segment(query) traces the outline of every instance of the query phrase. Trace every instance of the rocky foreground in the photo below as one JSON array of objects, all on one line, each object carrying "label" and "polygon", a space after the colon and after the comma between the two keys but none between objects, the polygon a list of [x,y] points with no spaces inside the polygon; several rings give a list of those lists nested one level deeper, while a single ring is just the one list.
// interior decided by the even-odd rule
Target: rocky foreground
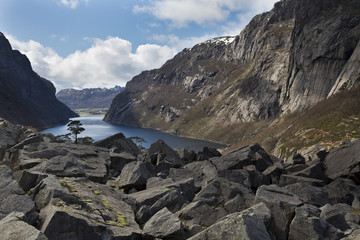
[{"label": "rocky foreground", "polygon": [[291,162],[285,162],[267,154],[258,144],[245,147],[222,156],[217,150],[205,148],[201,153],[187,150],[173,150],[162,141],[155,142],[147,151],[142,151],[130,140],[119,134],[89,146],[55,142],[49,137],[43,136],[30,129],[16,128],[1,119],[0,124],[0,239],[54,239],[58,240],[79,239],[212,239],[360,239],[360,141],[355,141],[330,152],[318,152],[318,159],[307,162],[301,155],[295,155]]}]

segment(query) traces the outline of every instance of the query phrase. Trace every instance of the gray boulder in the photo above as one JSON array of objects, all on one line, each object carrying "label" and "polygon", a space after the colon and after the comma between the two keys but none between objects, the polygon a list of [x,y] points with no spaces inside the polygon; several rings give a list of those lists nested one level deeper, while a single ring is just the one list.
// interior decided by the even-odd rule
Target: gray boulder
[{"label": "gray boulder", "polygon": [[182,223],[179,218],[178,218],[165,207],[150,218],[148,222],[144,225],[143,232],[149,239],[157,238],[162,239],[177,240],[181,240],[185,239],[184,232],[184,227]]},{"label": "gray boulder", "polygon": [[7,216],[0,221],[0,232],[1,234],[0,239],[5,240],[46,240],[48,239],[44,234],[34,227],[30,225],[26,222],[26,218],[24,214],[19,212],[13,212]]},{"label": "gray boulder", "polygon": [[102,140],[95,142],[94,145],[98,147],[109,148],[107,149],[116,148],[112,151],[119,153],[122,152],[126,152],[131,154],[135,156],[141,154],[141,151],[131,139],[125,137],[122,133],[119,133],[112,136],[106,138]]},{"label": "gray boulder", "polygon": [[141,231],[135,220],[133,209],[135,206],[135,200],[116,189],[90,181],[85,178],[58,178],[54,176],[50,176],[45,179],[33,190],[31,194],[37,206],[40,210],[40,230],[50,239],[62,239],[60,240],[72,239],[139,239],[141,235]]},{"label": "gray boulder", "polygon": [[340,239],[345,236],[341,231],[330,224],[320,217],[321,210],[311,205],[304,204],[306,205],[296,208],[295,212],[295,216],[290,225],[289,230],[289,240],[304,239]]},{"label": "gray boulder", "polygon": [[[345,218],[347,211],[343,210],[341,206],[343,204],[339,204],[333,205],[327,204],[321,208],[321,212],[320,217],[335,227],[341,230],[341,231],[345,231],[351,228],[347,222]],[[350,210],[348,210],[349,213],[353,212],[353,208],[351,206],[344,204],[350,208]]]},{"label": "gray boulder", "polygon": [[271,234],[275,236],[279,240],[286,240],[289,228],[290,223],[295,215],[295,208],[302,205],[304,202],[301,198],[285,189],[275,185],[270,185],[268,186],[261,186],[257,191],[255,197],[255,203],[259,203],[263,202],[270,209],[273,216],[273,220],[270,225],[270,230]]},{"label": "gray boulder", "polygon": [[122,170],[120,176],[113,182],[117,185],[116,186],[123,189],[127,192],[133,188],[137,190],[143,190],[146,188],[147,180],[152,177],[153,177],[157,176],[151,164],[147,162],[138,161],[134,161],[127,164],[126,164]]},{"label": "gray boulder", "polygon": [[268,233],[265,225],[261,217],[253,213],[247,213],[241,212],[239,213],[235,213],[228,215],[216,223],[205,230],[188,239],[191,240],[221,240],[225,239],[230,240],[269,240],[271,239]]},{"label": "gray boulder", "polygon": [[116,153],[112,151],[110,151],[110,171],[111,171],[113,176],[116,176],[120,174],[124,166],[129,163],[137,160],[136,156],[126,152]]},{"label": "gray boulder", "polygon": [[211,159],[211,162],[215,165],[218,170],[228,170],[241,169],[246,166],[253,165],[255,166],[257,170],[261,172],[265,170],[273,164],[269,155],[265,151],[259,144],[254,144],[234,151],[220,157]]},{"label": "gray boulder", "polygon": [[329,202],[329,195],[325,188],[318,187],[312,186],[308,184],[302,183],[295,183],[285,187],[287,190],[299,196],[300,197],[307,203],[314,206],[319,207],[323,206]]},{"label": "gray boulder", "polygon": [[0,220],[4,218],[9,214],[16,211],[25,214],[30,224],[35,223],[38,217],[38,213],[37,213],[35,208],[35,204],[27,194],[21,189],[19,185],[15,180],[9,167],[4,165],[0,165],[0,190],[1,188],[0,195]]},{"label": "gray boulder", "polygon": [[330,179],[334,180],[340,177],[349,177],[353,176],[353,180],[359,181],[360,177],[360,140],[356,140],[347,145],[345,145],[337,149],[332,150],[326,157],[324,162],[325,168],[325,173]]}]

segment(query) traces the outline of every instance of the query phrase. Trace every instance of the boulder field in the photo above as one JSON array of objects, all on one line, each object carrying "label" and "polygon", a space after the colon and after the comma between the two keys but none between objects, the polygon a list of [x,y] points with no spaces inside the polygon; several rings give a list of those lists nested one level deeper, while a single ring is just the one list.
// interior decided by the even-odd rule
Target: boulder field
[{"label": "boulder field", "polygon": [[78,145],[68,142],[57,142],[49,136],[42,135],[33,130],[13,126],[4,120],[0,120],[0,239],[12,240],[27,239],[35,240],[120,239],[180,239],[202,240],[261,239],[339,239],[360,240],[360,140],[355,141],[329,152],[319,152],[318,159],[307,161],[299,155],[294,155],[292,161],[287,162],[270,155],[258,144],[250,145],[223,155],[215,149],[204,148],[202,153],[184,149],[178,150],[172,149],[161,139],[146,150],[141,150],[121,133],[91,145]]}]

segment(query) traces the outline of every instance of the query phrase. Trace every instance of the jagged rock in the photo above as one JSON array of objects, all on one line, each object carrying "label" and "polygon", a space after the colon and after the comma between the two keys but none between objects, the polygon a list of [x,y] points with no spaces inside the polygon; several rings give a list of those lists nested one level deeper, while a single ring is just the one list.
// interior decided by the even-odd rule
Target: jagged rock
[{"label": "jagged rock", "polygon": [[284,174],[280,176],[279,186],[285,186],[299,182],[307,184],[314,186],[319,186],[319,187],[327,185],[326,184],[326,182],[322,180],[306,177],[301,176],[297,176],[285,174]]},{"label": "jagged rock", "polygon": [[171,148],[162,140],[158,140],[158,141],[152,144],[148,150],[148,156],[157,155],[161,154],[163,157],[163,158],[172,156],[175,157],[179,157],[177,152]]},{"label": "jagged rock", "polygon": [[120,188],[124,189],[128,191],[133,188],[137,189],[138,190],[142,190],[146,188],[147,180],[152,177],[155,177],[156,175],[152,165],[146,162],[139,161],[135,161],[129,163],[125,165],[121,172],[120,176],[115,180],[115,184]]},{"label": "jagged rock", "polygon": [[[23,149],[18,149],[10,155],[10,166],[13,171],[15,176],[18,181],[25,184],[27,189],[35,186],[37,180],[32,183],[21,180],[22,177],[27,177],[30,175],[22,172],[25,170],[33,175],[39,174],[40,175],[52,174],[61,177],[85,177],[93,181],[102,183],[106,183],[108,173],[107,169],[109,165],[109,152],[105,149],[92,146],[64,143],[39,142],[23,146]],[[40,178],[30,177],[34,180]]]},{"label": "jagged rock", "polygon": [[270,231],[277,239],[282,240],[286,240],[289,229],[289,225],[293,218],[295,213],[295,208],[302,205],[304,201],[294,194],[285,189],[275,185],[271,185],[267,186],[261,186],[257,191],[255,197],[255,203],[263,202],[270,209],[273,216],[273,220],[270,225]]},{"label": "jagged rock", "polygon": [[303,164],[307,163],[306,162],[305,159],[301,154],[297,153],[293,155],[289,162],[290,163],[294,165]]},{"label": "jagged rock", "polygon": [[177,152],[180,158],[183,162],[188,163],[192,162],[196,160],[196,155],[195,151],[194,151],[190,149],[186,149],[185,148],[177,150]]},{"label": "jagged rock", "polygon": [[262,173],[269,178],[271,183],[274,184],[279,184],[280,180],[280,176],[284,173],[286,172],[284,167],[282,163],[281,162],[277,162],[270,166]]},{"label": "jagged rock", "polygon": [[344,203],[348,204],[349,205],[353,205],[354,201],[358,201],[360,198],[360,186],[354,184],[352,180],[348,179],[339,178],[322,188],[327,191],[329,198],[329,204]]},{"label": "jagged rock", "polygon": [[305,169],[300,171],[293,174],[295,176],[299,176],[312,178],[322,180],[326,182],[328,180],[327,177],[324,172],[324,164],[319,160],[315,160],[308,163],[309,167],[305,168]]},{"label": "jagged rock", "polygon": [[154,214],[165,207],[173,213],[180,210],[187,202],[189,200],[193,198],[195,194],[194,189],[195,191],[194,183],[192,179],[188,179],[183,182],[175,182],[177,183],[152,188],[130,194],[130,196],[136,199],[137,203],[137,208],[136,217],[137,221],[141,224],[145,224]]},{"label": "jagged rock", "polygon": [[299,207],[295,209],[295,216],[290,225],[289,230],[289,239],[340,239],[345,236],[341,231],[330,224],[320,217],[320,209],[310,205],[305,204],[304,206]]},{"label": "jagged rock", "polygon": [[221,206],[219,205],[225,204],[229,201],[238,196],[240,196],[237,202],[236,210],[232,209],[232,212],[240,211],[245,209],[249,207],[253,203],[254,199],[253,193],[247,188],[238,183],[231,182],[226,179],[220,178],[216,178],[207,185],[198,193],[194,199],[194,201],[201,201],[207,203],[211,207],[217,208]]},{"label": "jagged rock", "polygon": [[125,137],[122,133],[119,133],[112,136],[106,138],[95,143],[94,144],[95,146],[100,147],[109,148],[107,149],[116,148],[112,151],[116,153],[125,152],[129,153],[135,156],[136,156],[142,153],[141,152],[134,142],[130,139]]},{"label": "jagged rock", "polygon": [[110,152],[110,171],[112,171],[112,175],[115,176],[120,174],[124,166],[129,163],[137,160],[136,156],[133,155],[129,153],[125,152],[118,153]]},{"label": "jagged rock", "polygon": [[153,216],[149,220],[145,225],[142,232],[146,235],[151,236],[150,239],[155,238],[177,240],[181,240],[185,239],[184,233],[184,229],[183,225],[179,219],[166,208],[159,211]]},{"label": "jagged rock", "polygon": [[246,166],[254,165],[258,171],[262,172],[267,168],[272,165],[272,160],[271,162],[270,157],[260,145],[254,144],[234,151],[225,155],[221,157],[211,159],[211,162],[215,165],[218,170],[229,170],[240,169]]},{"label": "jagged rock", "polygon": [[297,195],[303,199],[306,203],[319,207],[323,206],[327,203],[329,202],[329,197],[328,192],[324,188],[312,186],[308,184],[302,183],[293,183],[295,184],[287,185],[285,188],[289,191]]},{"label": "jagged rock", "polygon": [[1,234],[0,239],[7,240],[46,240],[48,239],[44,234],[34,227],[28,224],[26,221],[27,220],[24,214],[20,212],[12,212],[0,221],[0,232]]},{"label": "jagged rock", "polygon": [[31,194],[37,206],[40,210],[40,230],[50,239],[109,239],[139,239],[141,235],[141,231],[138,225],[135,221],[133,206],[135,209],[135,200],[120,191],[107,186],[92,182],[84,178],[58,178],[54,176],[50,176],[45,179],[33,190]]},{"label": "jagged rock", "polygon": [[271,239],[268,233],[265,225],[262,218],[257,215],[253,213],[243,212],[235,213],[228,215],[216,223],[205,230],[188,239],[191,240],[221,240],[225,239],[232,240],[238,239],[245,240],[260,240]]},{"label": "jagged rock", "polygon": [[[346,231],[346,230],[351,228],[346,221],[345,216],[347,211],[343,211],[339,205],[343,205],[342,204],[338,204],[334,205],[326,204],[321,208],[321,212],[320,217],[335,227],[341,230],[342,231]],[[345,204],[349,208],[348,212],[352,212],[353,210],[354,209],[350,206]]]},{"label": "jagged rock", "polygon": [[174,184],[175,182],[170,178],[164,178],[166,179],[159,177],[153,177],[148,179],[146,185],[146,189],[148,189],[161,186],[165,186],[170,184]]},{"label": "jagged rock", "polygon": [[158,173],[164,173],[167,175],[168,175],[170,168],[179,168],[184,165],[184,163],[179,157],[175,156],[166,156],[165,158],[159,157],[155,167],[155,171]]},{"label": "jagged rock", "polygon": [[325,173],[330,179],[334,180],[340,177],[344,177],[353,176],[352,178],[360,184],[360,140],[353,141],[354,142],[331,151],[326,157],[324,162],[325,168]]},{"label": "jagged rock", "polygon": [[197,161],[201,161],[208,160],[214,157],[221,157],[221,153],[216,149],[214,148],[204,147],[202,152],[199,152],[197,157]]},{"label": "jagged rock", "polygon": [[34,72],[27,57],[16,50],[13,50],[9,42],[1,32],[0,37],[0,87],[0,116],[13,123],[44,129],[60,124],[64,124],[72,117],[78,116],[65,105],[56,99],[55,94],[55,87],[51,82],[41,77]]},{"label": "jagged rock", "polygon": [[15,180],[9,167],[4,165],[0,165],[0,190],[1,188],[0,195],[0,220],[2,219],[12,212],[19,212],[24,213],[27,218],[29,223],[34,224],[38,217],[38,213],[37,213],[35,208],[35,204],[27,194],[23,191]]},{"label": "jagged rock", "polygon": [[217,177],[217,174],[218,170],[211,162],[207,161],[201,161],[197,162],[194,162],[187,164],[184,166],[184,170],[180,170],[178,176],[174,178],[174,171],[172,175],[170,170],[170,177],[175,180],[176,179],[182,178],[181,175],[184,174],[184,177],[187,178],[191,177],[194,178],[196,188],[197,187],[201,187],[206,185],[213,179]]}]

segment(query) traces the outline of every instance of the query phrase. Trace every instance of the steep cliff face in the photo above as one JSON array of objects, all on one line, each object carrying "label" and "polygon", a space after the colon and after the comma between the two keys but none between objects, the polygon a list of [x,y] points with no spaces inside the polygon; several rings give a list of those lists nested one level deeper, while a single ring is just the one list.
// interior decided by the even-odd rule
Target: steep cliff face
[{"label": "steep cliff face", "polygon": [[[127,85],[126,90],[115,98],[105,120],[113,123],[149,127],[178,132],[190,136],[211,138],[223,129],[245,122],[253,122],[276,117],[288,112],[300,112],[341,90],[352,88],[360,84],[359,72],[360,8],[360,2],[356,0],[314,0],[284,0],[275,4],[272,11],[256,16],[238,36],[213,39],[184,50],[166,63],[160,69],[144,72],[132,79]],[[215,140],[227,140],[220,137]]]},{"label": "steep cliff face", "polygon": [[57,99],[64,103],[72,109],[93,108],[109,108],[114,97],[125,88],[117,86],[109,89],[105,88],[89,88],[80,90],[72,89],[64,89],[60,91],[56,94]]},{"label": "steep cliff face", "polygon": [[23,125],[32,126],[40,129],[64,123],[71,117],[78,116],[55,98],[55,89],[52,83],[46,79],[42,78],[33,71],[30,63],[26,56],[17,51],[12,49],[9,42],[1,32],[0,35],[0,116],[11,122]]}]

